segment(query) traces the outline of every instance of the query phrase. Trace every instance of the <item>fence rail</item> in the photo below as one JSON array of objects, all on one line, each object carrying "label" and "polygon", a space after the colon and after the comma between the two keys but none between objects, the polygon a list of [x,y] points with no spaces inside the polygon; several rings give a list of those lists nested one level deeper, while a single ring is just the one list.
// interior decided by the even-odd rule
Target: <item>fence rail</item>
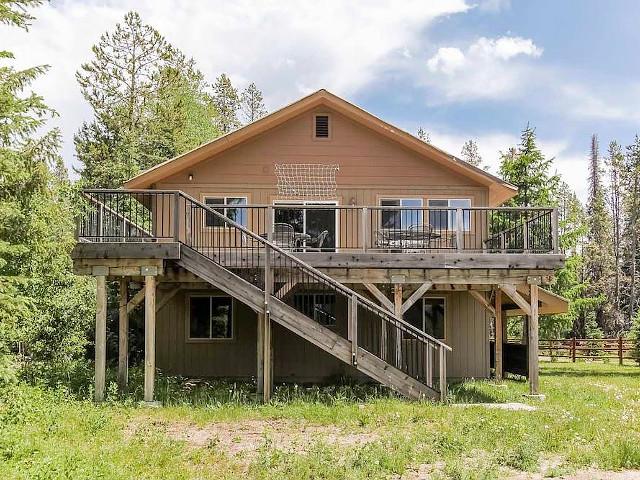
[{"label": "fence rail", "polygon": [[[249,205],[240,197],[234,199],[236,203],[210,203],[204,198],[202,204],[251,232],[274,243],[287,251],[412,253],[431,252],[516,253],[558,253],[558,217],[556,208],[475,207],[457,208],[410,206],[363,206],[337,205],[317,202],[312,204],[277,203],[273,205]],[[195,221],[191,205],[180,207],[180,192],[156,190],[85,190],[85,196],[89,199],[78,233],[80,240],[113,242],[118,241],[144,241],[149,238],[188,242],[200,235],[218,235],[220,242],[226,241],[232,244],[256,242],[254,238],[242,231],[239,239],[220,237],[219,233],[224,232],[224,220],[210,213]],[[179,216],[186,216],[186,222],[180,222]]]},{"label": "fence rail", "polygon": [[570,338],[568,339],[554,339],[540,340],[539,345],[539,355],[554,358],[570,358],[573,363],[578,359],[618,359],[620,366],[625,359],[635,359],[632,355],[633,347],[633,341],[630,339],[620,338],[586,339]]}]

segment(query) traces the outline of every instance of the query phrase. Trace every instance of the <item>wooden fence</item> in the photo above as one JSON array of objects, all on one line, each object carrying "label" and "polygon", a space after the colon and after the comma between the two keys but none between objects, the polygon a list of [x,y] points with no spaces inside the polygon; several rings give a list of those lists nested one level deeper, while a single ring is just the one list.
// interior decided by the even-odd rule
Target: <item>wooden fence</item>
[{"label": "wooden fence", "polygon": [[631,339],[617,338],[591,339],[583,339],[571,338],[569,339],[554,339],[540,340],[539,345],[539,355],[554,358],[570,358],[573,363],[578,359],[618,359],[620,366],[625,359],[633,359],[632,354],[633,344]]}]

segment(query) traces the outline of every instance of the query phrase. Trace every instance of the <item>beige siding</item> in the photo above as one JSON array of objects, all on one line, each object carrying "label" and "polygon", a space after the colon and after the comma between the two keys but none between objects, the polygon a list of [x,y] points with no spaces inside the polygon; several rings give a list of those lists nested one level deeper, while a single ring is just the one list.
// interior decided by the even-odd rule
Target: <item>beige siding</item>
[{"label": "beige siding", "polygon": [[[187,300],[189,293],[205,293],[204,291],[179,292],[157,315],[157,366],[169,373],[203,377],[228,377],[248,379],[256,376],[256,314],[240,302],[234,301],[234,339],[205,342],[195,342],[187,340],[188,305]],[[447,298],[446,341],[453,349],[448,358],[448,377],[453,378],[473,377],[484,378],[489,377],[489,318],[483,308],[467,292],[443,293]],[[318,382],[333,380],[343,377],[362,377],[357,371],[280,326],[274,325],[274,375],[277,381]],[[340,324],[336,328],[342,332],[347,326]]]}]

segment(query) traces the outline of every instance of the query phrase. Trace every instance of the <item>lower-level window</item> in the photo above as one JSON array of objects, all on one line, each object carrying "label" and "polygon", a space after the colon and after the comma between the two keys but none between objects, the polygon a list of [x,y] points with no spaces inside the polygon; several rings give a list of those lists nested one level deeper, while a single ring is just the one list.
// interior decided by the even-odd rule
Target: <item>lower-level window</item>
[{"label": "lower-level window", "polygon": [[232,298],[224,296],[190,296],[190,320],[189,339],[228,339],[232,338]]},{"label": "lower-level window", "polygon": [[331,293],[298,293],[294,295],[294,308],[311,318],[322,325],[329,327],[333,327],[336,323],[335,310],[335,294]]},{"label": "lower-level window", "polygon": [[[409,308],[403,318],[415,327],[438,339],[445,339],[445,310],[446,302],[444,297],[424,297]],[[405,334],[405,338],[410,338],[411,336]]]}]

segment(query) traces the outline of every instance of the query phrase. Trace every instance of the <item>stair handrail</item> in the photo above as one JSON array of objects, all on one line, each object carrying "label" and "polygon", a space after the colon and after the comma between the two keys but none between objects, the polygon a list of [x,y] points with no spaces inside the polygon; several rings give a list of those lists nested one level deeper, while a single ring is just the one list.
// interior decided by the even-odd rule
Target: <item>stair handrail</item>
[{"label": "stair handrail", "polygon": [[[236,228],[249,237],[268,247],[272,250],[287,258],[308,272],[328,283],[333,287],[341,291],[346,295],[351,297],[355,296],[359,302],[365,305],[376,312],[379,316],[389,317],[400,324],[404,329],[420,338],[438,346],[448,351],[452,351],[451,347],[440,340],[416,328],[394,313],[386,310],[360,294],[327,275],[273,243],[234,221],[194,198],[179,190],[174,192],[208,212],[214,215],[222,221]],[[191,248],[191,246],[185,243],[180,240],[180,242]]]}]

